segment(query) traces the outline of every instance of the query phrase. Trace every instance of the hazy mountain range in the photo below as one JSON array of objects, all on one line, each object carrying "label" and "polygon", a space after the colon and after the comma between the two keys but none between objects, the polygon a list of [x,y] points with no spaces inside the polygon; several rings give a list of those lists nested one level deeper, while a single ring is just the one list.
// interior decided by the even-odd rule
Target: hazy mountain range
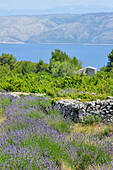
[{"label": "hazy mountain range", "polygon": [[19,15],[34,15],[49,14],[60,14],[64,13],[73,14],[79,14],[92,13],[107,12],[113,12],[113,7],[101,5],[89,5],[85,4],[87,5],[83,5],[69,6],[61,6],[53,8],[41,10],[29,9],[16,9],[8,10],[0,9],[0,16],[4,16]]},{"label": "hazy mountain range", "polygon": [[28,16],[1,16],[0,19],[0,42],[11,43],[78,43],[105,44],[113,44],[113,13],[91,13],[87,14],[48,14],[44,15]]}]

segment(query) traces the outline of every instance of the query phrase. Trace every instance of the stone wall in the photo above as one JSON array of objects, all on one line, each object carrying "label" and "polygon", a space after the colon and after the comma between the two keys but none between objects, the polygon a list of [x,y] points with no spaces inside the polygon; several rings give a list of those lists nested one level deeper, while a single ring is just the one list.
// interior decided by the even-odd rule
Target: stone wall
[{"label": "stone wall", "polygon": [[70,99],[65,100],[61,100],[57,101],[55,105],[60,112],[64,114],[64,116],[69,117],[73,120],[77,121],[75,122],[83,121],[83,118],[86,116],[91,115],[100,116],[102,119],[102,121],[107,122],[113,122],[113,98],[107,97],[109,98],[104,101],[100,101],[98,98],[96,101],[88,102],[83,103],[83,102]]},{"label": "stone wall", "polygon": [[21,95],[26,96],[32,95],[33,96],[45,96],[47,94],[43,93],[44,94],[38,93],[32,93],[18,92],[10,92],[2,91],[4,92],[0,92],[0,96],[1,94],[6,95],[10,95],[14,97],[20,98]]}]

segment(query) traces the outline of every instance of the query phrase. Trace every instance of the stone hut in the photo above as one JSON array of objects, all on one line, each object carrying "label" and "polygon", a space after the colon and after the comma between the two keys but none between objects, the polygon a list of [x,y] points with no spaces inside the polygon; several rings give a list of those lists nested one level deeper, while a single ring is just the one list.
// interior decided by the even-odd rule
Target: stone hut
[{"label": "stone hut", "polygon": [[93,77],[93,75],[97,73],[97,68],[92,67],[88,66],[88,67],[83,68],[78,71],[79,74],[83,73],[88,75],[92,77]]}]

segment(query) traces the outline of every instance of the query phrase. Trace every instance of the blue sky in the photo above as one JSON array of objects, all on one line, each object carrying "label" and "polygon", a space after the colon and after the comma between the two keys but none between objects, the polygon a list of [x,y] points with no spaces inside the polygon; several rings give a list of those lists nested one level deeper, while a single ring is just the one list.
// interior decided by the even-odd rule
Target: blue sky
[{"label": "blue sky", "polygon": [[113,7],[113,0],[0,0],[0,9],[10,9],[8,10],[15,9],[35,9],[40,10],[44,9],[57,7],[60,6],[79,5],[89,5],[87,6],[93,5],[97,5],[101,6],[100,5],[109,7]]}]

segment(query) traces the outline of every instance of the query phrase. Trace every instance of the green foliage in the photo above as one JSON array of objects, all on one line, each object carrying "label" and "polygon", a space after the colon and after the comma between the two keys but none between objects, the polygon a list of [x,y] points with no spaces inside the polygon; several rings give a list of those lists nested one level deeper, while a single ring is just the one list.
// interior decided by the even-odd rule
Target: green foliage
[{"label": "green foliage", "polygon": [[71,76],[77,73],[76,72],[76,71],[81,68],[82,63],[78,61],[76,57],[72,57],[74,58],[72,59],[69,57],[68,56],[66,53],[56,49],[55,52],[53,52],[51,53],[52,57],[50,60],[49,66],[50,74],[51,72],[53,76],[56,77],[60,76],[62,77]]},{"label": "green foliage", "polygon": [[4,108],[11,103],[12,99],[8,97],[2,98],[2,96],[0,96],[0,104],[2,108]]},{"label": "green foliage", "polygon": [[29,117],[35,119],[39,118],[42,119],[47,116],[46,114],[38,111],[37,112],[33,113],[35,112],[31,112],[30,114],[26,114],[26,117]]},{"label": "green foliage", "polygon": [[95,94],[95,95],[91,93],[86,92],[84,91],[85,92],[78,90],[77,90],[73,88],[68,88],[70,89],[63,89],[59,91],[58,91],[56,95],[58,96],[56,97],[63,98],[67,98],[76,99],[76,101],[79,97],[80,98],[82,102],[91,101],[95,101],[96,99],[105,100],[106,99],[108,95],[106,94]]},{"label": "green foliage", "polygon": [[11,55],[2,53],[2,56],[0,56],[0,65],[3,66],[7,64],[8,65],[9,65],[11,70],[15,68],[14,67],[16,62],[16,57],[15,59],[11,53]]},{"label": "green foliage", "polygon": [[67,133],[68,132],[69,134],[69,125],[70,127],[69,123],[67,126],[67,123],[63,121],[59,121],[57,122],[51,122],[51,124],[50,124],[53,128],[53,129],[57,130],[57,131],[62,133],[66,132]]},{"label": "green foliage", "polygon": [[51,57],[52,56],[50,60],[50,64],[54,62],[60,61],[61,62],[67,61],[68,60],[69,62],[70,59],[66,53],[59,50],[60,49],[55,49],[55,52],[52,51],[51,53]]},{"label": "green foliage", "polygon": [[[97,98],[104,100],[108,95],[113,95],[113,69],[110,68],[108,72],[108,65],[107,67],[103,67],[99,72],[92,77],[82,74],[81,75],[77,74],[76,75],[77,70],[81,68],[81,66],[82,62],[78,61],[76,57],[70,58],[66,53],[59,50],[55,50],[55,52],[51,52],[52,56],[49,64],[45,64],[42,59],[38,62],[40,63],[34,63],[27,61],[17,61],[16,63],[16,59],[11,55],[7,54],[3,54],[0,58],[0,89],[3,89],[9,91],[20,91],[34,93],[45,93],[50,96],[53,97],[69,97],[75,99],[80,98],[84,100],[94,100]],[[111,64],[112,62],[112,54],[109,55],[110,61]],[[81,93],[76,93],[77,90],[83,92]],[[73,89],[69,92],[65,92],[69,90],[67,89]],[[93,95],[92,92],[96,94],[97,95]],[[63,88],[64,92],[62,93]]]},{"label": "green foliage", "polygon": [[83,120],[83,125],[87,124],[92,125],[95,123],[97,123],[101,122],[101,118],[98,116],[89,115],[89,116],[84,117]]},{"label": "green foliage", "polygon": [[34,63],[27,61],[18,61],[17,63],[16,61],[14,72],[17,73],[25,75],[25,74],[29,74],[35,72],[36,72],[36,63]]},{"label": "green foliage", "polygon": [[0,78],[7,75],[11,72],[10,70],[10,66],[7,64],[3,65],[0,65]]},{"label": "green foliage", "polygon": [[3,116],[5,109],[5,107],[9,105],[11,103],[12,99],[8,97],[3,97],[1,94],[0,96],[0,117],[2,115]]},{"label": "green foliage", "polygon": [[36,73],[44,71],[48,71],[48,64],[46,64],[42,61],[44,60],[39,60],[39,63],[37,63],[36,68]]},{"label": "green foliage", "polygon": [[83,64],[81,62],[80,64],[76,57],[73,57],[72,62],[71,60],[72,64],[76,65],[75,66]]},{"label": "green foliage", "polygon": [[99,133],[98,137],[101,139],[108,135],[109,131],[109,128],[105,128],[104,131],[104,132]]},{"label": "green foliage", "polygon": [[[87,166],[94,163],[95,155],[96,155],[96,162],[97,166],[99,163],[100,165],[108,162],[105,161],[110,161],[110,159],[108,155],[109,154],[107,154],[103,151],[101,151],[101,147],[97,146],[99,147],[92,145],[94,144],[89,143],[91,144],[84,144],[83,142],[77,143],[73,142],[73,145],[77,148],[79,148],[77,152],[77,157],[82,158],[80,161],[76,161],[76,157],[74,161],[75,161],[75,166],[78,170],[79,169],[85,170]],[[89,152],[93,152],[92,153],[90,156]],[[93,154],[94,152],[95,154]]]},{"label": "green foliage", "polygon": [[110,54],[108,56],[108,62],[107,67],[111,69],[112,67],[113,69],[113,49]]}]

